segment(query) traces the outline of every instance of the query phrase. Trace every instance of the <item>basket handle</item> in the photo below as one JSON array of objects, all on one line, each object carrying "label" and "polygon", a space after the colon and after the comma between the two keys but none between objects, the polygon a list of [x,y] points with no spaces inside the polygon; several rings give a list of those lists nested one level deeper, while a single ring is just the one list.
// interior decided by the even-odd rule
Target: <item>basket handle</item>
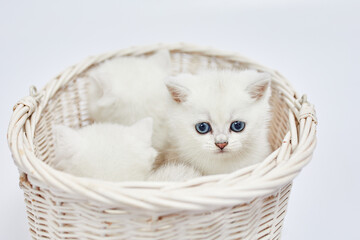
[{"label": "basket handle", "polygon": [[299,122],[303,119],[305,119],[309,117],[313,120],[315,124],[317,124],[317,120],[316,113],[314,106],[307,101],[307,96],[308,95],[304,94],[299,101],[299,102],[301,106],[299,113],[297,117],[297,118]]},{"label": "basket handle", "polygon": [[33,134],[36,125],[34,120],[32,117],[33,114],[38,107],[40,98],[42,97],[42,93],[38,93],[38,92],[35,86],[31,86],[29,90],[30,95],[23,98],[18,101],[13,108],[13,114],[12,114],[8,129],[7,136],[9,147],[13,155],[13,158],[18,167],[23,171],[27,171],[25,170],[28,169],[24,156],[24,148],[28,147],[32,148]]},{"label": "basket handle", "polygon": [[[300,162],[307,162],[311,159],[304,160],[302,157],[294,159],[291,161],[289,161],[290,155],[292,152],[293,156],[295,152],[300,150],[304,151],[308,149],[313,149],[314,147],[313,143],[316,143],[316,137],[315,135],[317,122],[316,113],[313,105],[307,101],[307,96],[303,95],[302,97],[292,103],[297,107],[289,110],[289,132],[285,135],[281,146],[271,155],[261,163],[259,165],[252,173],[253,176],[269,174],[272,168],[274,159],[276,159],[276,164],[279,169],[279,166],[285,167],[289,165],[295,165]],[[298,165],[295,171],[296,175],[301,169]]]},{"label": "basket handle", "polygon": [[23,106],[28,108],[28,112],[29,116],[30,117],[32,113],[36,110],[38,103],[38,98],[40,95],[38,92],[36,87],[32,85],[32,86],[29,87],[29,96],[27,96],[19,100],[13,108],[13,112],[18,106],[19,105],[23,105]]}]

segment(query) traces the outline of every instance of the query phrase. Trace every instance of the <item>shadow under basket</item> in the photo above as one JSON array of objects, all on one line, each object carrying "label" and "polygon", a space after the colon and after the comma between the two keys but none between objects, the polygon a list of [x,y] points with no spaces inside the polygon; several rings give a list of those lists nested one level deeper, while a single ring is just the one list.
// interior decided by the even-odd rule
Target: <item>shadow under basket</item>
[{"label": "shadow under basket", "polygon": [[[179,43],[167,45],[163,44],[141,47],[135,47],[91,57],[67,69],[51,81],[39,93],[32,87],[30,96],[25,97],[15,105],[8,132],[8,141],[15,162],[20,172],[20,185],[24,192],[26,207],[32,239],[63,239],[120,240],[161,239],[165,240],[226,239],[280,239],[285,214],[293,179],[310,160],[316,144],[316,118],[313,106],[307,101],[305,96],[299,97],[284,77],[276,71],[260,65],[237,54],[217,50],[207,47],[202,47]],[[121,182],[117,183],[77,177],[57,170],[51,167],[51,163],[54,159],[54,148],[52,132],[52,124],[62,124],[73,127],[84,127],[92,122],[88,114],[86,98],[87,82],[82,77],[88,70],[102,62],[116,57],[129,56],[143,57],[151,55],[159,49],[168,49],[171,53],[173,75],[183,72],[195,73],[202,68],[215,67],[221,69],[255,69],[272,74],[272,94],[271,98],[272,116],[269,138],[273,152],[261,163],[244,168],[229,174],[206,176],[183,182]]]}]

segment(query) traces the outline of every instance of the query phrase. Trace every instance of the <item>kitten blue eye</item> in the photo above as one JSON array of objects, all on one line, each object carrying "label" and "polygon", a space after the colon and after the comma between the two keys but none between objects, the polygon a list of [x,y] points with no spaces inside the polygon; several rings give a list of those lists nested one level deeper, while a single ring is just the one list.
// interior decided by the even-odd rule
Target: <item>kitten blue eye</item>
[{"label": "kitten blue eye", "polygon": [[211,132],[211,127],[209,123],[203,122],[202,123],[198,123],[195,125],[195,129],[196,129],[198,133],[203,134],[205,134],[209,132],[210,130]]},{"label": "kitten blue eye", "polygon": [[241,132],[245,127],[245,122],[239,121],[235,121],[231,123],[230,129],[235,132]]}]

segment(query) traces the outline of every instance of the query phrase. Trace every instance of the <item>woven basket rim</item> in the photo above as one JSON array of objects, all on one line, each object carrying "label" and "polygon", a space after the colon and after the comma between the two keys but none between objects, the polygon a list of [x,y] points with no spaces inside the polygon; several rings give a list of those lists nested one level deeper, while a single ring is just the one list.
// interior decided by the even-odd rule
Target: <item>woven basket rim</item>
[{"label": "woven basket rim", "polygon": [[[158,44],[146,46],[132,47],[95,56],[90,57],[79,63],[70,67],[49,82],[40,92],[36,92],[32,89],[32,94],[22,99],[15,105],[8,131],[8,141],[15,163],[19,169],[23,179],[31,179],[63,192],[112,205],[121,203],[130,207],[140,208],[146,210],[176,209],[189,210],[200,210],[220,206],[233,205],[246,202],[259,196],[263,196],[271,193],[291,182],[301,170],[310,160],[316,144],[316,116],[314,108],[305,98],[300,98],[283,76],[276,71],[261,65],[238,54],[184,43]],[[227,60],[245,63],[252,68],[269,72],[272,76],[272,82],[281,93],[290,108],[289,114],[290,130],[285,136],[282,146],[269,155],[263,162],[241,169],[229,174],[213,175],[200,177],[183,182],[111,182],[74,176],[53,168],[35,156],[33,140],[37,123],[43,110],[49,101],[59,89],[91,67],[108,59],[120,56],[135,56],[149,54],[164,48],[172,52],[179,52],[225,58]]]}]

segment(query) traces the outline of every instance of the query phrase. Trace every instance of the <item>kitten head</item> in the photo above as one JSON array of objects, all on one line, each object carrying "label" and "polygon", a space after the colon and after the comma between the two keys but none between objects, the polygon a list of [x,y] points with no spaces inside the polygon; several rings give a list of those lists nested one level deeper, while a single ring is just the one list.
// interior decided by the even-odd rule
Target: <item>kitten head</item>
[{"label": "kitten head", "polygon": [[268,73],[260,73],[254,70],[238,71],[225,70],[221,71],[207,70],[196,75],[182,74],[167,80],[167,87],[174,101],[173,112],[170,120],[176,148],[180,158],[191,162],[200,169],[217,162],[221,164],[226,164],[225,160],[243,159],[251,153],[254,157],[257,153],[253,146],[265,142],[260,138],[266,138],[267,124],[269,117],[269,105],[268,101],[270,94],[269,85],[271,78]]}]

